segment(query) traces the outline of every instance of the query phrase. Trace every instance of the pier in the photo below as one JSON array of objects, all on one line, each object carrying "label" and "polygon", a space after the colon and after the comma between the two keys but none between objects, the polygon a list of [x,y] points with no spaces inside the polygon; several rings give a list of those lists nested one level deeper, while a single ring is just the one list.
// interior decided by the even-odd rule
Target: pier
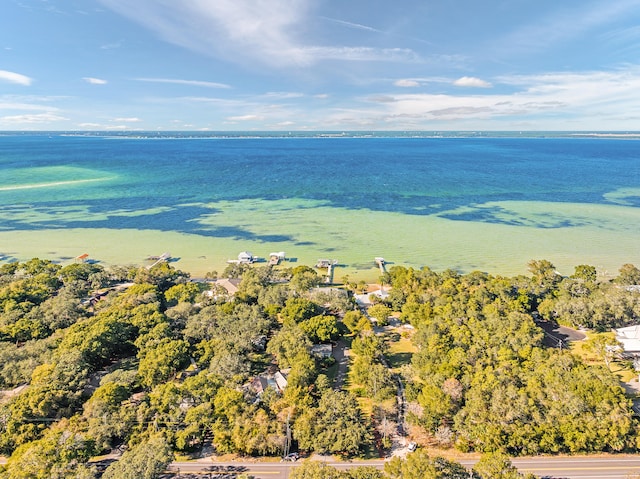
[{"label": "pier", "polygon": [[227,263],[232,264],[252,264],[258,260],[258,258],[254,256],[253,256],[252,252],[244,251],[238,254],[238,259],[236,260],[228,260]]},{"label": "pier", "polygon": [[146,259],[153,261],[154,261],[151,265],[147,266],[147,269],[150,269],[159,264],[163,262],[165,262],[171,259],[171,255],[168,251],[158,256],[150,256]]},{"label": "pier", "polygon": [[382,275],[386,273],[386,262],[384,258],[382,257],[376,257],[375,260],[375,262],[378,266]]},{"label": "pier", "polygon": [[332,259],[318,259],[316,264],[316,268],[323,269],[327,269],[326,281],[325,282],[329,284],[333,284],[334,268],[338,264],[338,260]]},{"label": "pier", "polygon": [[[84,253],[76,257],[75,260],[76,263],[88,263],[90,258],[88,253]],[[2,256],[1,254],[0,257]]]},{"label": "pier", "polygon": [[269,255],[269,265],[275,266],[279,264],[281,261],[285,261],[286,257],[284,252],[274,252]]}]

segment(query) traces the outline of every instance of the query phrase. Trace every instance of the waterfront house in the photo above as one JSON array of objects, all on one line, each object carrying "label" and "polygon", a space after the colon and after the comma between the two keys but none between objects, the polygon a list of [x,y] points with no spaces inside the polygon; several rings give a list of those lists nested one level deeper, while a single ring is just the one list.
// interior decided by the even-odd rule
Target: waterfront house
[{"label": "waterfront house", "polygon": [[640,324],[616,329],[614,331],[616,340],[620,343],[623,351],[623,354],[627,356],[640,356]]}]

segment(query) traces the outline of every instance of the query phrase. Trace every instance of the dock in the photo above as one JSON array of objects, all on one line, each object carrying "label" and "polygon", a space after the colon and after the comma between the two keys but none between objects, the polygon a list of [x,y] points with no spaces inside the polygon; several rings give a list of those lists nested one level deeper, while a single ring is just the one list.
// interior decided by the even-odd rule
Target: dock
[{"label": "dock", "polygon": [[146,260],[154,261],[152,264],[147,267],[147,269],[150,269],[159,264],[163,262],[165,262],[171,259],[171,255],[168,251],[158,256],[149,256]]},{"label": "dock", "polygon": [[75,260],[76,263],[88,263],[90,258],[88,253],[84,253],[76,257]]},{"label": "dock", "polygon": [[285,261],[286,257],[285,252],[272,252],[269,256],[269,260],[268,264],[272,266],[274,266],[278,265],[281,261]]},{"label": "dock", "polygon": [[316,268],[323,269],[327,268],[326,283],[333,284],[334,268],[338,264],[338,260],[332,259],[318,259],[316,264]]},{"label": "dock", "polygon": [[382,257],[377,257],[374,259],[380,270],[381,274],[385,274],[386,272],[386,262],[384,258]]},{"label": "dock", "polygon": [[238,253],[238,255],[237,260],[228,260],[227,263],[232,264],[253,264],[253,263],[258,261],[258,257],[254,256],[251,252],[245,251]]}]

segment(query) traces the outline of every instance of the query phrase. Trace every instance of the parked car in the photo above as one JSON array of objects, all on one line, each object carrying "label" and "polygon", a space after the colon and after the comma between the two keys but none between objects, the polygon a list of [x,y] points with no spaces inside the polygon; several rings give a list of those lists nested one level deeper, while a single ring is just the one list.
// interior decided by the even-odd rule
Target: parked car
[{"label": "parked car", "polygon": [[415,451],[417,447],[417,443],[413,442],[410,442],[408,445],[408,451],[411,452]]},{"label": "parked car", "polygon": [[299,458],[299,454],[295,452],[293,453],[288,454],[282,458],[282,461],[289,461],[294,462],[298,460]]}]

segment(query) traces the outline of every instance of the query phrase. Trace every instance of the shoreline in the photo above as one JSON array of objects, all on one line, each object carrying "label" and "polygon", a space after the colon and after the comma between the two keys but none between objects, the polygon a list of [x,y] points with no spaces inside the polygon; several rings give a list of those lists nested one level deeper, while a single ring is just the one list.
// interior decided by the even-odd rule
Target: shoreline
[{"label": "shoreline", "polygon": [[[284,242],[262,242],[153,230],[112,229],[69,229],[0,231],[0,264],[17,261],[25,261],[37,257],[65,265],[73,263],[76,257],[86,254],[98,264],[105,266],[116,265],[146,266],[150,263],[146,259],[150,256],[159,256],[166,252],[175,259],[170,263],[175,268],[189,273],[192,278],[203,278],[207,273],[215,271],[220,275],[228,265],[227,260],[236,260],[240,252],[247,251],[266,260],[271,252],[284,251],[289,260],[281,263],[280,267],[314,266],[319,258],[337,259],[338,264],[334,272],[334,283],[343,283],[346,276],[352,282],[378,283],[381,273],[375,262],[376,255],[386,259],[388,269],[394,266],[418,268],[427,267],[436,271],[452,269],[464,274],[473,271],[482,271],[495,276],[515,276],[528,273],[527,265],[530,260],[545,259],[551,261],[563,276],[573,274],[575,266],[585,264],[595,266],[600,279],[605,280],[617,276],[619,268],[626,263],[640,265],[640,257],[631,257],[628,253],[636,242],[632,235],[628,240],[628,245],[618,236],[618,249],[608,247],[609,243],[602,237],[598,248],[571,250],[565,244],[556,244],[551,238],[537,250],[541,242],[529,237],[524,242],[515,238],[508,244],[495,245],[489,242],[494,229],[489,229],[482,235],[476,235],[473,242],[461,242],[457,245],[443,244],[449,237],[437,243],[425,243],[428,247],[412,255],[399,253],[383,243],[367,244],[357,238],[351,243],[338,243],[339,248],[318,248],[315,243],[299,244]],[[565,234],[562,238],[570,244],[572,239]],[[253,263],[257,266],[268,265],[267,261]]]},{"label": "shoreline", "polygon": [[[47,259],[64,266],[74,263],[79,256],[87,254],[88,260],[105,267],[119,265],[140,267],[152,264],[148,257],[159,257],[165,253],[171,254],[170,266],[189,273],[192,279],[204,278],[207,273],[214,272],[221,274],[231,261],[236,261],[240,252],[248,250],[261,260],[251,263],[257,267],[268,265],[269,254],[274,251],[285,251],[288,258],[277,267],[284,268],[306,265],[313,268],[319,257],[326,257],[327,252],[317,251],[312,254],[290,245],[279,243],[273,244],[215,238],[183,233],[158,231],[154,230],[59,229],[31,231],[0,231],[0,264],[18,261],[23,262],[34,258]],[[335,283],[341,283],[343,277],[348,276],[351,281],[363,280],[369,283],[376,283],[381,275],[372,255],[369,263],[353,263],[353,259],[340,254],[340,259],[334,274]]]}]

